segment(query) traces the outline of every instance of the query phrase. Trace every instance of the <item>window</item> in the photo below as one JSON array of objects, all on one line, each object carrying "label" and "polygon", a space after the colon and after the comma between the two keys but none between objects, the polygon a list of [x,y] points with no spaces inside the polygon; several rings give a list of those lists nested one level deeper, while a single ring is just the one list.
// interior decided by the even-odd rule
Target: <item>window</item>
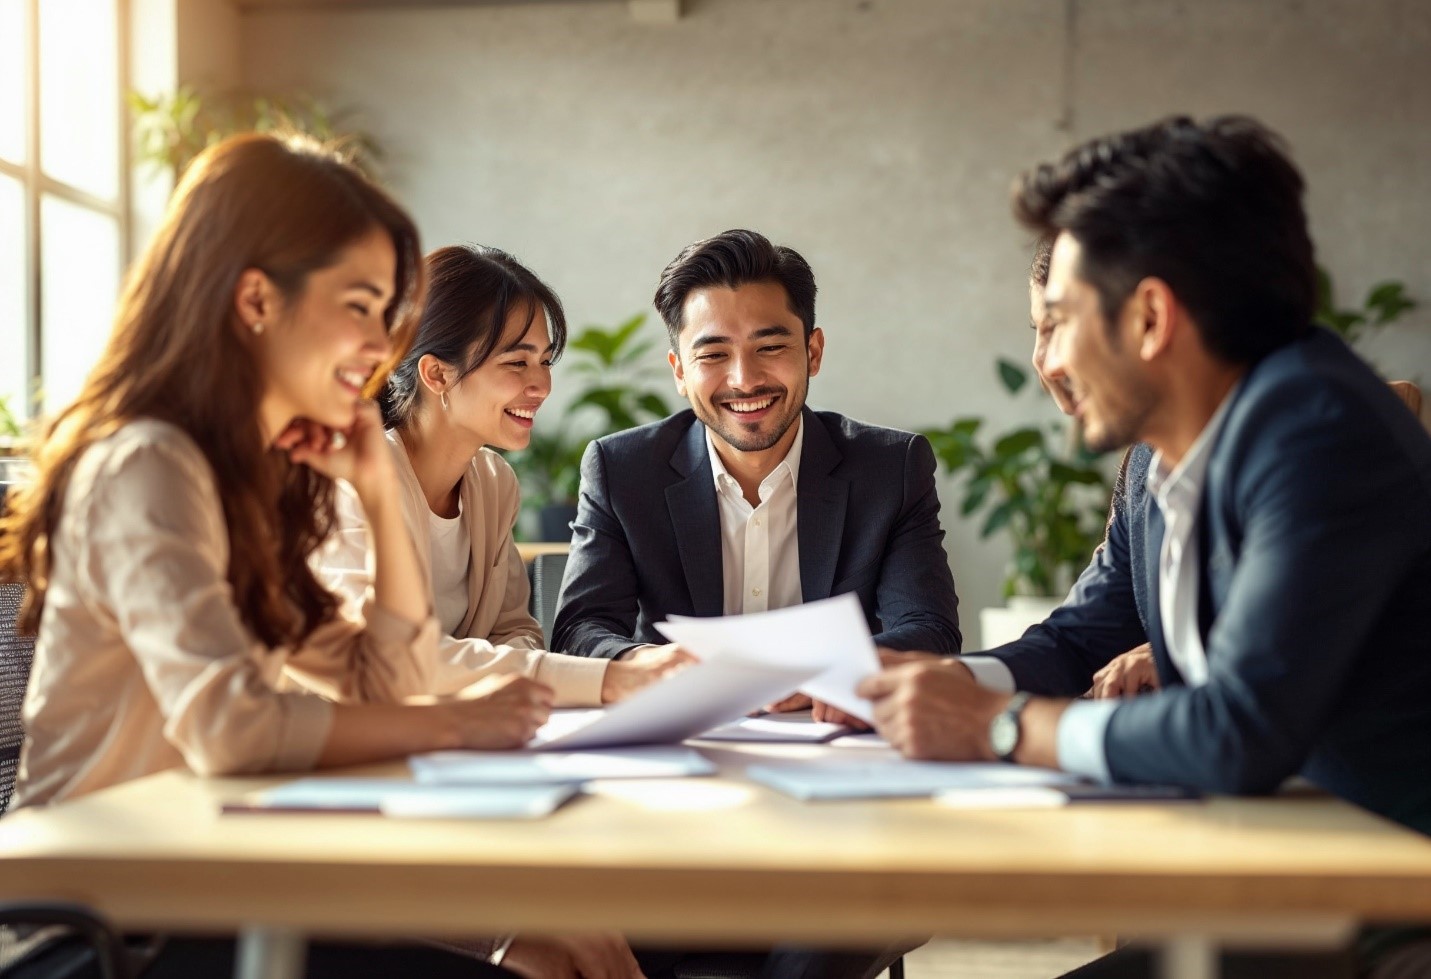
[{"label": "window", "polygon": [[0,0],[0,391],[18,416],[31,417],[38,406],[48,413],[74,398],[109,334],[121,272],[127,259],[127,151],[123,99],[126,58],[124,30],[128,4],[121,0]]}]

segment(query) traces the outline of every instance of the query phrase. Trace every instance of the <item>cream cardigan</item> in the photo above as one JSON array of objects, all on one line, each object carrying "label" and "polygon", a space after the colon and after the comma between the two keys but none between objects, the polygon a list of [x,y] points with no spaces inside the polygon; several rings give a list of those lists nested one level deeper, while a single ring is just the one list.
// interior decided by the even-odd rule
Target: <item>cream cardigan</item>
[{"label": "cream cardigan", "polygon": [[87,448],[73,469],[51,543],[52,567],[23,714],[26,733],[17,781],[17,807],[62,800],[152,773],[186,765],[199,774],[235,774],[307,769],[313,767],[328,737],[332,707],[325,698],[275,689],[284,670],[332,699],[357,702],[398,701],[422,685],[439,629],[433,618],[415,626],[373,605],[320,626],[297,648],[269,648],[248,631],[233,603],[227,577],[229,538],[212,470],[196,444],[180,428],[155,420],[139,420]]},{"label": "cream cardigan", "polygon": [[[599,706],[607,661],[543,651],[540,627],[529,611],[530,584],[512,535],[521,499],[515,473],[499,454],[484,447],[474,456],[460,483],[462,510],[471,540],[467,611],[453,635],[439,637],[437,661],[428,671],[431,685],[423,693],[441,697],[460,696],[464,690],[485,676],[519,673],[553,688],[558,706]],[[314,556],[313,565],[323,583],[350,604],[366,600],[371,583],[371,564],[365,518],[355,493],[341,483],[338,504],[339,526],[335,535]],[[398,433],[387,433],[401,487],[402,508],[429,591],[431,587],[430,509]]]}]

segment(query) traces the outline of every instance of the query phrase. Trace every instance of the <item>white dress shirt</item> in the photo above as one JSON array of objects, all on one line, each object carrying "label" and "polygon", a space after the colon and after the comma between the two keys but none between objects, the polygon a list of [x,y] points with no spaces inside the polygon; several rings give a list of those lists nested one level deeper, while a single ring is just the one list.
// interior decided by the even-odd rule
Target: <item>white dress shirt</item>
[{"label": "white dress shirt", "polygon": [[803,445],[803,416],[799,421],[796,436],[786,456],[758,487],[759,506],[751,507],[735,478],[728,473],[717,453],[710,430],[706,428],[706,440],[715,485],[721,529],[724,600],[724,614],[738,614],[790,607],[802,603],[797,526],[797,481]]},{"label": "white dress shirt", "polygon": [[[1234,385],[1178,465],[1170,471],[1159,451],[1152,459],[1146,484],[1164,519],[1164,532],[1160,551],[1157,598],[1165,648],[1188,687],[1204,685],[1208,678],[1207,658],[1197,619],[1201,562],[1196,530],[1206,474],[1213,448],[1238,387]],[[1108,724],[1120,700],[1076,701],[1062,715],[1056,732],[1059,768],[1108,782],[1110,778],[1104,742]]]}]

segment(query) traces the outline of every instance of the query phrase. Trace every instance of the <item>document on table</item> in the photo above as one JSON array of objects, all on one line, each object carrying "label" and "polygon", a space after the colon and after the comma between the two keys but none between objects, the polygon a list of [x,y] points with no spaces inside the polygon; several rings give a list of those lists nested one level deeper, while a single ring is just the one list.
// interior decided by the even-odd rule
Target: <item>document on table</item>
[{"label": "document on table", "polygon": [[287,813],[310,812],[343,813],[377,813],[399,817],[508,819],[544,817],[581,790],[571,783],[516,786],[429,785],[394,779],[368,778],[306,778],[252,794],[223,806],[223,813]]},{"label": "document on table", "polygon": [[1002,790],[1056,787],[1081,783],[1079,776],[1046,769],[996,763],[957,763],[890,760],[810,762],[797,765],[752,765],[745,770],[748,778],[799,799],[807,801],[874,798],[927,797],[946,790],[998,789]]},{"label": "document on table", "polygon": [[409,759],[409,766],[416,781],[427,784],[516,785],[583,782],[596,779],[665,778],[714,775],[717,767],[701,754],[687,747],[659,745],[582,751],[514,752],[444,751],[415,756]]},{"label": "document on table", "polygon": [[794,743],[817,744],[825,743],[850,732],[852,728],[841,724],[813,721],[807,713],[802,717],[788,717],[777,715],[744,718],[712,729],[696,736],[696,740],[755,743]]},{"label": "document on table", "polygon": [[860,681],[880,671],[879,659],[857,596],[846,594],[769,612],[710,618],[673,616],[655,628],[708,663],[730,654],[767,664],[814,668],[815,674],[798,686],[802,692],[864,721],[873,722],[870,702],[854,693]]},{"label": "document on table", "polygon": [[820,671],[820,665],[758,662],[735,654],[698,662],[612,706],[580,718],[558,717],[541,729],[527,747],[542,750],[574,750],[629,745],[677,743],[720,724],[729,722],[788,693]]}]

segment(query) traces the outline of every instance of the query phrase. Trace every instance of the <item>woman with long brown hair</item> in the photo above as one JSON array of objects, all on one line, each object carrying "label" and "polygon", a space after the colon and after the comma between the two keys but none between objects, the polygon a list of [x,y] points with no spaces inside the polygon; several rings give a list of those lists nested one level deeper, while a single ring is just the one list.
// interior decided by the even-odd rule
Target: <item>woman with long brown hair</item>
[{"label": "woman with long brown hair", "polygon": [[[34,480],[14,498],[0,528],[0,579],[28,581],[29,599],[21,626],[39,632],[24,713],[26,736],[17,783],[18,806],[58,801],[160,770],[186,765],[200,774],[266,772],[365,762],[446,747],[508,748],[524,742],[548,714],[550,690],[516,676],[492,687],[484,698],[413,707],[398,702],[425,687],[437,628],[398,503],[396,478],[377,409],[363,394],[377,389],[405,349],[425,291],[417,234],[408,215],[358,172],[321,148],[252,135],[226,140],[194,161],[176,191],[163,223],[128,278],[111,339],[77,399],[48,423],[33,454]],[[361,617],[344,617],[306,562],[334,525],[334,479],[352,485],[371,520],[377,566],[373,591]],[[284,671],[299,675],[329,697],[275,689]]]}]

